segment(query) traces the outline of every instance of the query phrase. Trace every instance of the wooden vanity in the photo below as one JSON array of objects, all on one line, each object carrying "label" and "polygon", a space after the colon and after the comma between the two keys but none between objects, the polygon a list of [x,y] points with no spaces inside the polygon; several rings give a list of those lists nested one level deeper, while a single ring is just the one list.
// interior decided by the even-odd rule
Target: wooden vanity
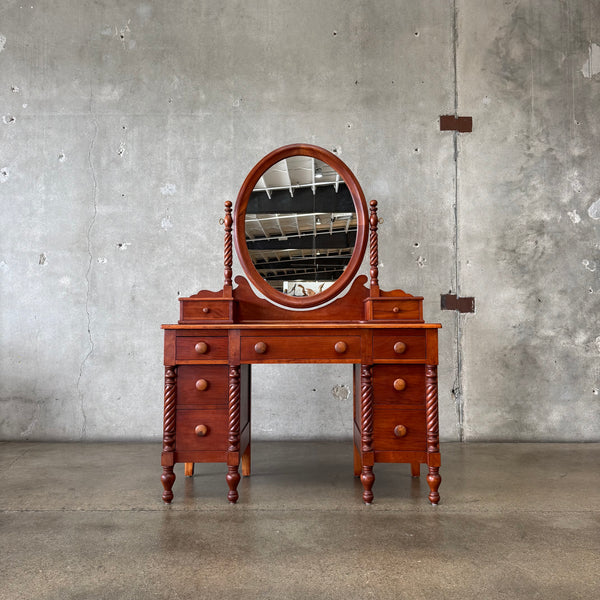
[{"label": "wooden vanity", "polygon": [[[321,148],[301,143],[277,149],[261,160],[245,179],[233,210],[231,202],[225,202],[224,285],[222,291],[204,291],[180,300],[180,321],[176,324],[165,325],[165,382],[162,468],[163,500],[169,504],[173,500],[174,464],[184,462],[186,475],[192,475],[195,463],[218,462],[227,463],[228,501],[238,501],[239,466],[246,477],[251,473],[251,365],[263,363],[351,363],[354,375],[354,475],[361,478],[364,503],[372,503],[375,462],[410,463],[413,476],[419,476],[421,464],[427,464],[430,503],[439,503],[440,463],[437,391],[437,325],[423,322],[422,299],[399,290],[381,291],[378,282],[377,202],[371,200],[369,213],[362,190],[352,172],[337,156]],[[232,243],[247,277],[237,276],[232,283]],[[366,248],[369,241],[370,278],[357,274]]]}]

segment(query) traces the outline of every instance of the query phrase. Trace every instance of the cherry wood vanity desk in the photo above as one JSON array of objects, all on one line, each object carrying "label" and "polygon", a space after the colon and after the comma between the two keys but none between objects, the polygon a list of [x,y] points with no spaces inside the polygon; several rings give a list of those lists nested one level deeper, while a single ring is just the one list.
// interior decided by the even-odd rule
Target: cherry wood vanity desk
[{"label": "cherry wood vanity desk", "polygon": [[[239,465],[245,477],[251,474],[251,364],[265,363],[353,363],[354,383],[354,475],[361,477],[364,503],[372,503],[375,462],[410,463],[412,476],[419,476],[421,463],[428,465],[429,501],[439,503],[440,467],[437,394],[437,331],[440,325],[423,322],[421,298],[398,290],[381,291],[378,282],[377,202],[371,201],[369,215],[362,191],[352,172],[337,156],[319,147],[299,144],[278,148],[260,161],[247,177],[239,193],[233,216],[231,202],[225,202],[224,288],[218,292],[204,291],[180,300],[180,323],[165,326],[165,381],[162,467],[163,501],[173,501],[174,463],[185,463],[185,475],[193,475],[194,463],[219,462],[227,464],[228,501],[238,501]],[[248,278],[237,276],[232,284],[232,236],[240,262]],[[369,241],[370,280],[362,274],[354,279]],[[304,293],[313,279],[319,283],[311,295],[294,296],[299,289]],[[261,299],[253,290],[248,280],[266,297]]]}]

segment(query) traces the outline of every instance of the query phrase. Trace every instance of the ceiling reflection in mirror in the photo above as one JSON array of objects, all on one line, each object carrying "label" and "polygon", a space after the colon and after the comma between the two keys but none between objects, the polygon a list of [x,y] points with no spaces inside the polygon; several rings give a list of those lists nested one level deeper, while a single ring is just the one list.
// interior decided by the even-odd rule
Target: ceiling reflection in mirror
[{"label": "ceiling reflection in mirror", "polygon": [[342,274],[351,258],[356,240],[357,217],[352,196],[338,173],[326,163],[309,156],[291,156],[270,167],[259,179],[249,199],[245,219],[245,234],[247,247],[254,266],[261,277],[275,289],[287,295],[310,296],[320,293],[334,283]]}]

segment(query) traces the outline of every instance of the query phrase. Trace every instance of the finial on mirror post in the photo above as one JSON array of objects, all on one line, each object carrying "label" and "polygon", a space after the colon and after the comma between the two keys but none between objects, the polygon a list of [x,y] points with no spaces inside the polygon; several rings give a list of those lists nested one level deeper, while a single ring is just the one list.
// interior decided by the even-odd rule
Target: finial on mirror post
[{"label": "finial on mirror post", "polygon": [[225,201],[225,216],[223,220],[225,232],[224,243],[224,296],[231,297],[232,281],[232,226],[233,222],[232,213],[232,201]]},{"label": "finial on mirror post", "polygon": [[378,226],[377,207],[377,200],[370,200],[370,217],[369,221],[370,227],[369,245],[370,253],[370,283],[371,297],[379,296],[378,269],[378,234],[377,230]]}]

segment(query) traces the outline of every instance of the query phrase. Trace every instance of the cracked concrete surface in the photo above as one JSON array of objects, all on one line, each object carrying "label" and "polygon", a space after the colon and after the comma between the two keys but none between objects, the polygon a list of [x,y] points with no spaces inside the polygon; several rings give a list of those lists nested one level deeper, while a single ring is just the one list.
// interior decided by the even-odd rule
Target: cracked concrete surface
[{"label": "cracked concrete surface", "polygon": [[[598,225],[600,185],[595,149],[599,146],[598,57],[600,11],[592,1],[580,0],[543,7],[531,0],[508,2],[335,0],[318,5],[319,20],[308,19],[305,3],[194,2],[175,8],[159,1],[60,1],[27,5],[4,3],[0,39],[0,220],[0,290],[2,306],[0,361],[0,437],[7,439],[65,440],[158,439],[161,434],[162,386],[162,336],[159,325],[178,319],[177,297],[222,285],[222,205],[234,197],[255,162],[275,147],[301,140],[336,151],[355,173],[368,197],[379,201],[381,285],[425,296],[425,318],[443,324],[440,340],[440,428],[444,440],[599,440],[600,429],[598,325],[593,317],[600,312]],[[352,386],[347,368],[302,366],[257,371],[254,413],[257,437],[345,438],[351,436],[351,398],[333,399],[332,390]],[[451,292],[476,297],[477,313],[467,316],[440,310],[440,295]],[[440,114],[473,116],[473,133],[439,132]]]}]

